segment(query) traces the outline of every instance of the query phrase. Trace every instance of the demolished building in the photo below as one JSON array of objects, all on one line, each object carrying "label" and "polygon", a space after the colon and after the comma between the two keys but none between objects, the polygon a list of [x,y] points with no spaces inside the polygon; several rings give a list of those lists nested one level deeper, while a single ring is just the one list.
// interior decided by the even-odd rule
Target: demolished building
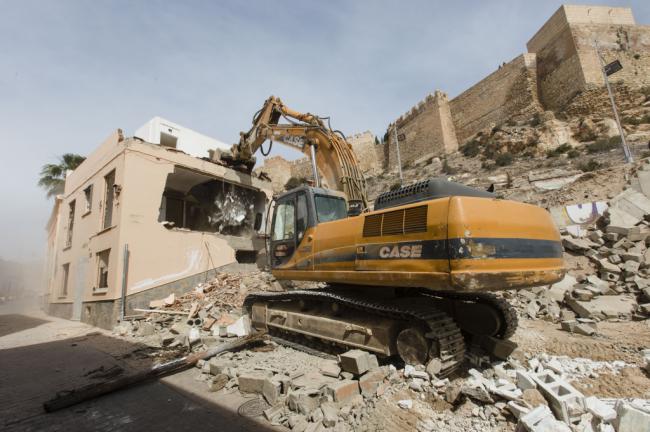
[{"label": "demolished building", "polygon": [[[148,307],[150,300],[181,292],[212,276],[217,269],[234,262],[260,264],[265,261],[263,231],[266,204],[272,196],[270,182],[219,165],[207,158],[208,148],[225,148],[225,144],[160,118],[155,118],[137,130],[135,137],[125,138],[120,130],[115,131],[76,169],[66,177],[64,194],[57,198],[48,226],[47,290],[45,303],[48,314],[78,320],[109,329],[120,316],[132,314],[134,309]],[[205,157],[198,157],[203,146]]]}]

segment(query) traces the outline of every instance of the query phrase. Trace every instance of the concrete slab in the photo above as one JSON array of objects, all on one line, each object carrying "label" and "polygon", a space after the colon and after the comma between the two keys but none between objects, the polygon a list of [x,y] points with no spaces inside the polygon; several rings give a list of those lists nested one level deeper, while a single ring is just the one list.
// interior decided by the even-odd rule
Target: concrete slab
[{"label": "concrete slab", "polygon": [[636,307],[636,302],[633,297],[625,295],[619,295],[615,296],[600,296],[595,298],[590,301],[581,301],[574,299],[567,299],[567,303],[572,310],[582,318],[600,318],[598,319],[614,318],[622,316],[627,317],[631,316]]}]

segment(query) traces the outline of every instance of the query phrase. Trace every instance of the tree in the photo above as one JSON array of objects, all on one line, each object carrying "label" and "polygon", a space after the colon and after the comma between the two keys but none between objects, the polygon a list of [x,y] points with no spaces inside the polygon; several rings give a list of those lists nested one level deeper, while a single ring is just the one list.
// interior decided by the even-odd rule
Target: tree
[{"label": "tree", "polygon": [[67,171],[76,169],[85,159],[85,157],[71,153],[66,153],[59,157],[59,164],[44,164],[41,170],[38,185],[47,191],[47,197],[49,198],[57,195],[63,193],[64,188],[65,178]]}]

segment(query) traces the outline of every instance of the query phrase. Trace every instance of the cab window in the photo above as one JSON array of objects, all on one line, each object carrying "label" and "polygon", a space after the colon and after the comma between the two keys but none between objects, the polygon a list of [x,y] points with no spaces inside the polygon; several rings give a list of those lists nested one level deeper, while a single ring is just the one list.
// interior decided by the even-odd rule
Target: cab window
[{"label": "cab window", "polygon": [[295,210],[293,201],[286,201],[278,204],[275,217],[275,221],[272,234],[272,240],[293,240],[296,232],[295,227]]},{"label": "cab window", "polygon": [[318,221],[321,222],[326,222],[341,219],[347,217],[347,206],[346,202],[343,198],[331,196],[319,195],[315,195],[315,203]]},{"label": "cab window", "polygon": [[296,213],[296,223],[297,239],[299,243],[302,240],[308,224],[308,216],[307,199],[306,194],[302,193],[297,196]]}]

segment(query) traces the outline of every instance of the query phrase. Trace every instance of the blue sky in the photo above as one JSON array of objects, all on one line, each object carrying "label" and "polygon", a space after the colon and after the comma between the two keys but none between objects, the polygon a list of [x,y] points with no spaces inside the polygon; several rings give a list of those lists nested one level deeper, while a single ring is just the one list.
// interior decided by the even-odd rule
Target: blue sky
[{"label": "blue sky", "polygon": [[[523,51],[527,41],[561,4],[557,1],[326,1],[142,1],[0,0],[0,125],[2,132],[0,167],[0,194],[5,199],[0,211],[0,258],[22,260],[44,256],[45,227],[51,204],[36,184],[40,167],[65,152],[88,154],[114,129],[122,128],[127,135],[156,114],[230,144],[237,139],[239,131],[248,129],[252,115],[270,94],[280,96],[290,107],[332,117],[332,125],[348,134],[369,130],[381,135],[387,124],[437,88],[453,97]],[[632,6],[638,24],[650,24],[650,2],[643,0],[622,2],[613,0],[598,4]],[[274,153],[291,156],[279,146],[274,146]]]}]

